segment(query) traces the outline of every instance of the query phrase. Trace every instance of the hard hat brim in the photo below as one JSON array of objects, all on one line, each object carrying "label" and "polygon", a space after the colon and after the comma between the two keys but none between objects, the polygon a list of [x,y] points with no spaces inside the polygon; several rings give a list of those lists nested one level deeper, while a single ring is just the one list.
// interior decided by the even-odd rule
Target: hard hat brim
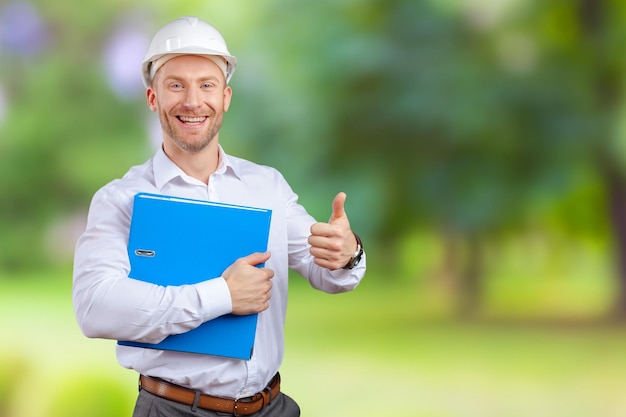
[{"label": "hard hat brim", "polygon": [[235,56],[231,55],[204,47],[184,47],[182,48],[174,49],[169,51],[165,51],[162,53],[145,57],[142,63],[142,79],[145,87],[148,88],[151,84],[150,69],[151,63],[163,56],[168,54],[187,55],[204,55],[219,56],[225,59],[227,66],[227,70],[225,76],[226,84],[228,84],[237,64],[237,60]]}]

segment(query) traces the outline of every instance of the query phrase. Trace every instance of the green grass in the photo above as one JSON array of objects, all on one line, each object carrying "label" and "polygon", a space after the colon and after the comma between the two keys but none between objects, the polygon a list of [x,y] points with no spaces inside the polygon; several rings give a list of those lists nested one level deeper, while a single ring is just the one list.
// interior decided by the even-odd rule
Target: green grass
[{"label": "green grass", "polygon": [[510,326],[499,324],[462,323],[446,320],[427,320],[417,307],[421,298],[416,289],[387,287],[365,283],[356,292],[338,296],[294,294],[291,300],[288,328],[288,347],[285,368],[286,379],[295,395],[312,416],[385,415],[420,417],[556,416],[560,417],[591,416],[597,417],[624,416],[626,401],[620,393],[626,385],[626,329],[598,326],[560,327],[556,325]]},{"label": "green grass", "polygon": [[[625,415],[626,399],[622,392],[626,385],[626,329],[608,326],[504,325],[434,320],[424,313],[424,304],[428,304],[428,295],[413,285],[387,285],[370,277],[354,293],[335,295],[320,294],[298,280],[292,284],[287,327],[287,352],[282,370],[284,391],[299,401],[305,417],[373,416],[426,417],[515,417],[540,416],[563,417],[616,417]],[[130,416],[136,393],[136,375],[116,364],[113,341],[91,340],[83,337],[75,323],[70,298],[70,273],[66,272],[39,277],[20,277],[0,282],[0,311],[3,333],[0,349],[0,416],[29,417]]]}]

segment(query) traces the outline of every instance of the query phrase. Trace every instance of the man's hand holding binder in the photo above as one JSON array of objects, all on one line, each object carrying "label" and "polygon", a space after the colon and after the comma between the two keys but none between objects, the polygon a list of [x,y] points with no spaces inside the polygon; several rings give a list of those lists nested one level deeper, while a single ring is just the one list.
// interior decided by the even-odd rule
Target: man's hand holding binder
[{"label": "man's hand holding binder", "polygon": [[267,249],[272,210],[148,193],[138,193],[134,199],[128,245],[128,253],[130,264],[129,278],[164,286],[178,286],[198,283],[218,277],[228,278],[226,283],[231,294],[231,313],[210,319],[187,331],[172,333],[157,344],[134,340],[122,340],[117,343],[125,346],[214,355],[247,360],[251,358],[256,333],[257,313],[266,309],[274,271],[263,267],[263,263],[269,259],[270,255]]},{"label": "man's hand holding binder", "polygon": [[268,251],[264,253],[254,253],[250,255],[239,259],[226,269],[223,274],[230,291],[232,303],[232,314],[244,315],[262,312],[269,307],[269,300],[271,296],[272,280],[274,275],[274,271],[268,268],[259,268],[255,266],[264,263],[268,261],[271,255]]}]

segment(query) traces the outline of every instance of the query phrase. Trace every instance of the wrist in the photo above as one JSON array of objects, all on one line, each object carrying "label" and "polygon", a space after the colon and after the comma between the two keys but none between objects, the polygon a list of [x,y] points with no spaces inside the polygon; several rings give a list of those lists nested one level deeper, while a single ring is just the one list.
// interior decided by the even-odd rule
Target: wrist
[{"label": "wrist", "polygon": [[357,234],[353,232],[357,245],[357,247],[353,255],[348,262],[343,268],[344,269],[352,269],[358,265],[363,255],[364,251],[362,242],[360,238]]}]

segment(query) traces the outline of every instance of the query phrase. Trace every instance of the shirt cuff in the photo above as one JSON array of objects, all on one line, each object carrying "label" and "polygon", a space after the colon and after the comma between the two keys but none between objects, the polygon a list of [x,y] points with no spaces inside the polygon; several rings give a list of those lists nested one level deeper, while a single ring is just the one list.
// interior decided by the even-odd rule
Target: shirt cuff
[{"label": "shirt cuff", "polygon": [[229,288],[224,278],[220,277],[201,282],[195,285],[197,291],[200,299],[201,307],[204,316],[204,320],[207,321],[232,312],[232,302]]}]

